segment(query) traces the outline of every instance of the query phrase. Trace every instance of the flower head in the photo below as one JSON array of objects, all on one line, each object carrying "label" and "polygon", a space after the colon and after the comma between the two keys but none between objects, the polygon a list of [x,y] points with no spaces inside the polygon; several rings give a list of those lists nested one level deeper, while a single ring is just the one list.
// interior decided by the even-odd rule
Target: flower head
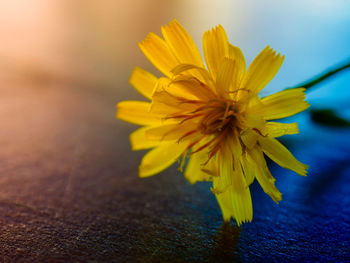
[{"label": "flower head", "polygon": [[288,124],[269,121],[290,116],[304,110],[309,106],[305,99],[304,88],[285,90],[261,99],[258,94],[274,77],[282,65],[284,57],[274,51],[267,45],[247,68],[243,54],[239,48],[230,44],[222,25],[204,33],[203,46],[206,68],[194,42],[182,26],[175,20],[162,28],[163,39],[151,32],[139,45],[143,53],[164,76],[159,78],[140,68],[135,68],[131,76],[130,81],[134,88],[151,101],[147,102],[135,101],[123,101],[118,104],[117,118],[143,126],[131,134],[130,139],[133,150],[152,149],[144,156],[139,169],[139,177],[147,177],[159,173],[179,159],[181,171],[188,159],[184,175],[192,183],[199,181],[212,181],[212,191],[218,200],[225,222],[234,217],[238,225],[252,219],[252,204],[249,185],[256,179],[267,194],[276,202],[281,201],[281,194],[274,184],[275,180],[270,173],[265,160],[264,154],[281,166],[292,170],[301,175],[306,175],[307,166],[299,162],[276,138],[283,135],[299,133],[296,122]]}]

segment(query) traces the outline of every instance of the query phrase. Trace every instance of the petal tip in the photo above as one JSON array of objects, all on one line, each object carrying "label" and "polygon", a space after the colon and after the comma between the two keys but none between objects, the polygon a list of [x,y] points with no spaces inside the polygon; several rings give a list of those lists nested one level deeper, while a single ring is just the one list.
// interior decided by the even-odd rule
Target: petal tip
[{"label": "petal tip", "polygon": [[147,164],[141,164],[138,169],[138,174],[139,178],[146,178],[152,176],[152,174],[150,174],[144,171],[145,168],[147,168]]}]

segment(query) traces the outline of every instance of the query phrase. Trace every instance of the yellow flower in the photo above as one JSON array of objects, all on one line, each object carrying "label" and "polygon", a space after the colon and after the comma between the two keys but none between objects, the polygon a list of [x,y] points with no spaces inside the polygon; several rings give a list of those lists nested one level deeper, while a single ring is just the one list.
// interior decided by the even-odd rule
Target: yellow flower
[{"label": "yellow flower", "polygon": [[261,99],[258,94],[275,76],[282,64],[284,57],[274,51],[268,46],[262,50],[247,69],[244,57],[240,49],[230,44],[222,25],[204,33],[203,38],[203,48],[206,67],[196,46],[191,37],[178,22],[175,20],[161,28],[163,39],[151,32],[139,45],[143,53],[164,76],[159,78],[140,68],[135,68],[130,79],[130,84],[150,101],[122,101],[117,106],[117,118],[129,122],[143,126],[130,135],[132,150],[151,149],[143,158],[139,170],[139,177],[148,177],[163,171],[177,160],[181,160],[180,171],[188,159],[184,175],[192,183],[199,181],[212,181],[212,191],[218,200],[225,222],[234,217],[238,225],[252,219],[253,212],[249,186],[256,178],[263,189],[276,203],[281,200],[281,194],[274,184],[275,179],[270,173],[265,160],[264,154],[281,166],[294,171],[302,176],[306,175],[307,166],[298,161],[276,138],[286,134],[298,134],[297,123],[277,123],[269,120],[279,119],[293,115],[308,108],[303,88],[285,90]]}]

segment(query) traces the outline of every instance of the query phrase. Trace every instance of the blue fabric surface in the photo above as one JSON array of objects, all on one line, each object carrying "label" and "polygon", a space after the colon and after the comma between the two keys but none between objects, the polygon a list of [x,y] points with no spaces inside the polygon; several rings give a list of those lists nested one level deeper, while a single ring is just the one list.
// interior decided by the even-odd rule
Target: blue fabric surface
[{"label": "blue fabric surface", "polygon": [[277,180],[276,184],[284,196],[279,205],[275,205],[261,190],[255,182],[252,188],[254,207],[254,220],[252,224],[246,224],[243,228],[240,238],[240,258],[250,262],[257,258],[267,262],[270,258],[280,262],[285,260],[297,262],[349,262],[350,232],[349,233],[350,216],[350,150],[349,129],[326,128],[309,122],[307,113],[297,117],[303,134],[283,140],[298,158],[310,166],[308,177],[302,177],[270,164],[271,169]]}]

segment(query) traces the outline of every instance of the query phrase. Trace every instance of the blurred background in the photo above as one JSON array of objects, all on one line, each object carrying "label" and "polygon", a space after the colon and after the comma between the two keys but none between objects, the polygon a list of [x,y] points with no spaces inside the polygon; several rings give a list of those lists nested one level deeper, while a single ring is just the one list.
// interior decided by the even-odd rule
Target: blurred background
[{"label": "blurred background", "polygon": [[[272,165],[272,173],[277,179],[277,186],[283,194],[283,201],[276,206],[255,183],[252,187],[254,221],[240,228],[224,225],[215,198],[211,195],[208,184],[189,185],[175,167],[154,177],[142,180],[137,177],[137,167],[144,152],[131,152],[127,135],[137,127],[115,119],[115,105],[118,101],[143,99],[127,82],[135,65],[160,75],[142,54],[137,45],[150,32],[160,33],[160,27],[176,18],[190,33],[200,50],[203,32],[218,24],[223,24],[231,43],[241,48],[249,64],[267,44],[286,56],[284,64],[275,79],[267,86],[261,95],[266,95],[298,84],[336,65],[350,60],[350,3],[346,0],[299,0],[295,1],[223,0],[218,1],[104,0],[48,1],[42,0],[2,1],[0,8],[0,254],[5,262],[27,261],[84,262],[90,260],[115,262],[119,260],[161,262],[165,260],[178,261],[225,262],[229,260],[245,261],[278,259],[349,262],[349,195],[350,153],[349,127],[331,127],[312,122],[309,110],[287,121],[299,121],[301,134],[282,140],[301,161],[310,165],[310,175],[304,178]],[[332,109],[341,117],[350,119],[350,71],[345,71],[313,88],[307,95],[312,109]]]}]

